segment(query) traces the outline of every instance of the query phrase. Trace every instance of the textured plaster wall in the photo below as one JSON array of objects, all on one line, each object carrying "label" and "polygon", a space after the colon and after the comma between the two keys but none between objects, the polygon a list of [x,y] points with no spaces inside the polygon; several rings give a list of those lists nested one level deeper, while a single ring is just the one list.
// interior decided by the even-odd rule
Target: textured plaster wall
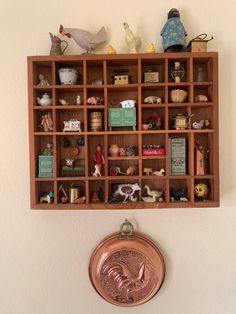
[{"label": "textured plaster wall", "polygon": [[[184,0],[180,1],[136,0],[119,1],[43,0],[39,1],[21,0],[12,1],[0,0],[0,85],[1,89],[0,122],[1,153],[0,174],[0,314],[119,314],[123,313],[146,314],[232,314],[236,313],[235,293],[236,289],[236,248],[235,244],[236,232],[236,147],[235,143],[236,125],[236,75],[236,48],[235,35],[236,21],[235,17],[236,1],[226,0],[222,2],[209,0],[203,1]],[[220,93],[220,136],[221,208],[210,209],[176,209],[125,211],[31,211],[29,207],[29,193],[27,85],[27,55],[43,55],[48,54],[50,47],[49,31],[56,33],[61,22],[66,26],[84,28],[96,32],[101,25],[107,27],[111,44],[120,52],[126,52],[122,22],[126,20],[132,29],[140,35],[143,40],[142,50],[152,41],[161,50],[160,31],[166,19],[166,14],[171,7],[178,7],[190,38],[204,32],[216,37],[209,45],[209,50],[219,51]],[[166,265],[166,279],[160,292],[147,304],[135,308],[125,309],[113,306],[106,302],[95,293],[88,276],[88,264],[90,255],[97,244],[107,235],[117,230],[126,216],[131,220],[138,231],[146,233],[158,243],[164,254]],[[75,45],[71,44],[70,53],[82,53]]]}]

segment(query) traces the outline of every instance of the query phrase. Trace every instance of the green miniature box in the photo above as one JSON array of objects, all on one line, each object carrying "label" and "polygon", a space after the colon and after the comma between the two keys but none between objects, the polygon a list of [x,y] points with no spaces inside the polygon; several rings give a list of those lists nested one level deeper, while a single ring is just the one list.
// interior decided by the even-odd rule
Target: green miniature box
[{"label": "green miniature box", "polygon": [[53,156],[47,155],[39,155],[38,158],[38,177],[41,178],[46,178],[53,177]]},{"label": "green miniature box", "polygon": [[170,138],[170,175],[186,175],[186,139],[184,138]]},{"label": "green miniature box", "polygon": [[134,129],[132,130],[136,130],[136,108],[110,108],[108,111],[108,119],[109,131],[113,130],[112,129],[112,127],[123,127],[130,126]]}]

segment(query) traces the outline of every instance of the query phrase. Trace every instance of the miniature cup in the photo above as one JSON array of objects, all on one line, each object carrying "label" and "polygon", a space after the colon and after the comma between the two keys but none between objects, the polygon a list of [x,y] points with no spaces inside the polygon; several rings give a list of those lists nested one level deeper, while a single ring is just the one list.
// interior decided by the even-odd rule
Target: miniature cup
[{"label": "miniature cup", "polygon": [[143,130],[147,130],[152,128],[152,124],[142,124],[142,126]]}]

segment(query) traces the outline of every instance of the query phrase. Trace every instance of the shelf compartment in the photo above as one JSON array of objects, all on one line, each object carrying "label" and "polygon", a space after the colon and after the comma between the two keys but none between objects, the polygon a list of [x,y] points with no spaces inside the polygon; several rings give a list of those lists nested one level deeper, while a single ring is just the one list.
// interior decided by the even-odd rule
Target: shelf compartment
[{"label": "shelf compartment", "polygon": [[[168,128],[170,130],[180,131],[184,131],[190,129],[191,129],[191,123],[187,123],[190,122],[189,120],[189,116],[190,118],[191,112],[190,107],[169,107],[168,110],[168,119],[169,117],[168,125],[169,123]],[[176,117],[182,118],[181,119],[180,123],[177,123],[177,126],[176,124]],[[181,123],[184,119],[185,116],[185,121],[186,123]],[[177,116],[180,115],[182,116]],[[177,130],[176,128],[177,127]]]},{"label": "shelf compartment", "polygon": [[169,137],[168,149],[169,161],[169,174],[167,171],[167,175],[176,176],[180,176],[192,174],[191,171],[192,170],[191,165],[191,161],[193,157],[192,155],[191,144],[191,138],[189,134],[187,133],[172,133]]},{"label": "shelf compartment", "polygon": [[52,89],[34,89],[33,94],[33,106],[36,106],[40,108],[45,107],[47,106],[43,106],[42,106],[38,104],[37,98],[42,99],[42,97],[46,96],[47,94],[49,98],[51,98],[52,102],[51,100],[51,105],[50,105],[46,107],[52,107],[52,106],[54,103],[52,96]]},{"label": "shelf compartment", "polygon": [[136,109],[138,106],[138,89],[137,87],[133,87],[128,90],[123,89],[125,88],[120,88],[108,89],[107,98],[108,108],[121,108],[121,106],[120,102],[124,101],[125,100],[135,100],[136,102]]},{"label": "shelf compartment", "polygon": [[[84,83],[83,72],[83,61],[81,60],[76,60],[78,61],[72,60],[74,61],[67,60],[63,60],[65,61],[56,61],[55,64],[55,83],[56,85],[60,85],[64,87],[68,87],[66,86],[73,88]],[[62,68],[68,68],[73,69],[78,71],[78,79],[76,84],[61,84],[61,82],[59,76],[59,69],[61,69]]]},{"label": "shelf compartment", "polygon": [[[38,109],[34,110],[34,132],[36,132],[49,133],[53,131],[53,114],[52,110],[44,109],[46,110],[36,110]],[[48,106],[47,108],[49,108]]]},{"label": "shelf compartment", "polygon": [[104,108],[100,108],[99,106],[94,106],[94,109],[87,108],[87,131],[91,133],[89,134],[94,134],[98,132],[104,132],[102,131],[106,130],[105,121],[105,117]]},{"label": "shelf compartment", "polygon": [[81,204],[81,206],[85,205],[86,201],[86,186],[85,181],[72,179],[72,180],[65,181],[65,180],[61,181],[57,181],[57,197],[58,195],[57,203],[60,204],[72,204],[74,205]]},{"label": "shelf compartment", "polygon": [[[96,163],[94,159],[95,157],[97,146],[100,145],[102,149],[102,151],[101,151],[105,160],[105,164],[102,164],[101,167],[101,175],[104,176],[105,176],[106,172],[107,162],[107,150],[105,144],[105,137],[102,135],[89,135],[88,138],[88,150],[87,154],[88,170],[88,175],[89,177],[93,177],[93,173],[95,172],[95,163]],[[98,179],[102,179],[102,177],[98,177],[100,176],[94,178]]]},{"label": "shelf compartment", "polygon": [[[165,87],[161,86],[143,86],[143,84],[141,89],[142,97],[141,95],[142,99],[143,108],[146,104],[147,106],[151,105],[155,105],[160,106],[160,105],[165,103],[166,102],[165,93]],[[145,103],[145,100],[146,98],[152,96],[161,97],[161,104],[153,103],[151,98],[148,104],[147,101],[148,101],[147,99]]]},{"label": "shelf compartment", "polygon": [[143,107],[142,110],[142,130],[144,130],[144,128],[143,124],[149,125],[150,129],[149,127],[148,131],[157,130],[162,130],[167,128],[165,121],[165,109],[163,108],[147,108]]},{"label": "shelf compartment", "polygon": [[138,178],[132,177],[127,178],[123,178],[119,176],[120,177],[112,177],[112,180],[109,180],[108,183],[108,202],[112,204],[124,204],[123,202],[125,198],[125,196],[124,195],[120,195],[115,193],[117,190],[119,185],[122,184],[138,184],[140,188],[140,190],[136,190],[133,195],[133,198],[137,198],[137,201],[131,202],[133,201],[128,201],[128,202],[131,206],[138,203],[141,199],[141,188],[140,181]]},{"label": "shelf compartment", "polygon": [[201,131],[208,130],[212,130],[214,127],[213,122],[214,122],[212,118],[213,118],[213,108],[211,107],[203,107],[205,108],[199,107],[201,108],[196,107],[192,107],[191,110],[191,114],[193,114],[193,116],[191,119],[191,128],[195,130],[203,130]]},{"label": "shelf compartment", "polygon": [[182,203],[182,202],[186,203],[191,201],[191,182],[190,180],[182,179],[172,179],[169,181],[170,195],[170,202],[173,203]]},{"label": "shelf compartment", "polygon": [[35,204],[39,204],[46,207],[50,205],[55,203],[54,183],[55,182],[51,181],[46,180],[48,181],[43,181],[35,182]]},{"label": "shelf compartment", "polygon": [[193,58],[193,81],[196,82],[212,82],[213,80],[213,70],[212,72],[213,66],[212,59],[210,58]]},{"label": "shelf compartment", "polygon": [[158,72],[159,81],[155,83],[155,84],[162,83],[165,81],[165,59],[142,59],[141,62],[141,67],[142,83],[146,84],[150,84],[151,83],[153,84],[152,82],[147,82],[145,83],[145,73],[154,72]]},{"label": "shelf compartment", "polygon": [[[174,86],[172,85],[168,87],[168,103],[177,105],[180,104],[185,104],[191,102],[191,90],[190,86],[186,85],[181,85],[183,84],[179,85],[177,84]],[[182,90],[183,90],[187,92],[187,97],[183,102],[179,102],[175,101],[177,102],[171,100],[171,91],[175,90],[179,90],[177,89]]]},{"label": "shelf compartment", "polygon": [[[148,158],[150,159],[143,159],[142,162],[142,175],[148,178],[149,176],[153,176],[154,179],[162,179],[166,174],[166,159],[152,159]],[[164,174],[164,176],[161,176],[161,174]]]},{"label": "shelf compartment", "polygon": [[[213,89],[212,85],[201,85],[199,84],[194,86],[194,98],[193,98],[195,103],[203,104],[207,104],[205,103],[210,102],[214,101],[213,96]],[[198,99],[199,95],[201,95],[206,96],[208,101],[204,103],[201,103]]]},{"label": "shelf compartment", "polygon": [[52,85],[53,85],[53,73],[52,69],[53,65],[51,61],[45,61],[41,62],[34,62],[33,67],[33,85],[38,87],[47,88],[47,85],[43,85],[39,84],[40,82],[39,76],[40,74],[44,76],[44,79],[48,82],[49,86]]},{"label": "shelf compartment", "polygon": [[[193,190],[194,196],[194,201],[199,204],[197,205],[200,206],[204,207],[206,206],[205,203],[207,204],[209,202],[216,202],[220,201],[218,199],[216,188],[214,183],[214,179],[194,179],[194,192]],[[206,190],[205,186],[206,184],[207,188]]]},{"label": "shelf compartment", "polygon": [[[35,178],[38,177],[39,171],[39,156],[45,155],[44,154],[44,153],[47,148],[48,143],[49,144],[53,146],[53,136],[49,136],[47,135],[43,136],[37,135],[34,140],[34,148],[35,156],[34,163],[35,167],[34,172],[34,176]],[[50,177],[53,177],[53,175],[50,175]],[[48,165],[44,165],[47,166],[48,168]],[[50,155],[49,157],[51,157]],[[53,168],[53,165],[52,166]]]},{"label": "shelf compartment", "polygon": [[[129,134],[126,136],[121,136],[118,134],[114,134],[114,135],[109,133],[108,138],[108,154],[110,146],[116,144],[119,148],[119,152],[118,156],[121,158],[124,158],[126,161],[126,158],[131,158],[129,159],[136,158],[137,158],[138,154],[139,143],[138,136],[137,134]],[[112,157],[109,153],[110,159],[111,161],[112,159]]]},{"label": "shelf compartment", "polygon": [[[190,81],[190,59],[188,58],[180,58],[172,59],[172,58],[168,60],[168,82],[175,82],[175,76],[174,74],[176,74],[176,76],[180,78],[180,82],[177,82],[175,83],[188,82]],[[175,63],[179,63],[180,67],[180,69],[178,70],[178,74],[176,71],[175,73],[173,72],[175,68]]]},{"label": "shelf compartment", "polygon": [[85,145],[78,145],[83,138],[84,142],[84,136],[68,136],[57,136],[56,144],[57,156],[57,177],[85,177],[85,168],[86,164],[85,153]]},{"label": "shelf compartment", "polygon": [[109,176],[113,177],[116,176],[122,177],[123,176],[130,176],[131,178],[139,175],[139,163],[137,159],[132,159],[126,160],[122,159],[124,160],[108,160],[108,172]]},{"label": "shelf compartment", "polygon": [[[71,133],[75,133],[72,131],[63,131],[65,126],[64,121],[74,120],[75,119],[79,121],[80,121],[80,127],[81,133],[83,130],[84,132],[84,114],[83,110],[77,109],[73,109],[69,110],[56,110],[56,124],[55,122],[56,127],[56,131],[58,132]],[[80,132],[79,130],[76,130],[76,132]],[[70,129],[72,130],[71,127]]]},{"label": "shelf compartment", "polygon": [[[76,106],[79,107],[87,103],[84,101],[84,97],[83,88],[73,88],[69,89],[65,88],[58,88],[60,89],[56,89],[55,98],[55,105],[58,106],[64,107],[68,107],[72,106],[72,107]],[[81,105],[76,105],[77,97],[79,96],[81,103]]]},{"label": "shelf compartment", "polygon": [[214,167],[215,159],[213,149],[214,145],[213,144],[213,134],[211,133],[195,133],[194,136],[194,174],[203,176],[206,175],[210,175],[214,174]]},{"label": "shelf compartment", "polygon": [[101,60],[91,60],[86,62],[86,75],[87,79],[86,84],[95,86],[99,86],[104,84],[104,76],[103,61]]},{"label": "shelf compartment", "polygon": [[145,149],[152,149],[150,148],[156,149],[156,146],[158,146],[163,149],[163,150],[164,153],[159,152],[161,153],[153,154],[155,153],[146,155],[142,154],[143,157],[162,157],[166,155],[166,147],[165,134],[163,133],[151,133],[149,134],[142,134],[142,150]]},{"label": "shelf compartment", "polygon": [[100,203],[100,204],[105,202],[105,196],[106,198],[105,191],[105,182],[104,180],[100,178],[99,180],[89,180],[89,202],[93,204]]},{"label": "shelf compartment", "polygon": [[[134,83],[134,84],[138,83],[138,63],[137,59],[131,59],[127,60],[107,60],[107,84],[114,84],[114,75],[119,75],[119,73],[123,76],[128,74],[129,78],[129,83]],[[119,72],[120,69],[121,70],[126,70],[127,68],[128,72]]]},{"label": "shelf compartment", "polygon": [[[142,186],[141,194],[142,196],[142,200],[146,203],[162,203],[167,201],[166,192],[166,180],[159,178],[161,177],[152,178],[148,178],[148,175],[147,177],[143,177],[142,180],[141,184]],[[154,202],[152,201],[155,200]],[[162,194],[161,192],[162,190]]]},{"label": "shelf compartment", "polygon": [[95,109],[101,107],[99,106],[104,105],[104,101],[105,97],[104,93],[104,89],[100,87],[95,87],[96,86],[92,87],[88,87],[87,90],[87,98],[85,101],[84,99],[84,104],[88,106],[92,104],[87,103],[88,98],[95,97],[96,99],[96,97],[100,99],[100,104],[96,105],[93,105],[93,106]]}]

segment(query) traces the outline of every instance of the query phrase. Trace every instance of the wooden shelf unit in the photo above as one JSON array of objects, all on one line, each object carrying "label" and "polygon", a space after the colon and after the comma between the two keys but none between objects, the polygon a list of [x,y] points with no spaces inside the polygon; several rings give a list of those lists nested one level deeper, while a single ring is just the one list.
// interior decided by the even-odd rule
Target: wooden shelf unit
[{"label": "wooden shelf unit", "polygon": [[[217,52],[197,53],[184,53],[132,54],[101,55],[93,54],[62,56],[28,56],[29,134],[30,158],[31,209],[123,209],[185,207],[214,207],[219,206],[219,149],[218,142],[219,138],[218,129],[218,56]],[[128,99],[136,99],[137,120],[136,131],[131,128],[115,128],[109,132],[108,123],[108,109],[120,107],[119,102]],[[174,176],[170,174],[170,155],[168,142],[171,137],[185,138],[187,143],[187,170],[186,175]],[[61,143],[64,136],[74,145],[81,135],[84,139],[84,146],[79,146],[79,158],[83,159],[84,172],[80,175],[72,176],[62,175],[63,160],[70,157],[67,148],[63,148]],[[126,203],[110,203],[111,190],[114,184],[131,183],[138,182],[142,190],[137,193],[138,201]],[[184,130],[177,130],[172,128],[172,120],[179,112],[188,115],[194,114],[196,121],[203,119],[210,120],[210,129],[196,130],[190,127]],[[48,142],[53,143],[53,157],[54,165],[52,178],[38,178],[38,155],[42,154],[44,147]],[[195,175],[194,140],[199,140],[209,152],[207,174],[202,176]],[[86,196],[86,202],[82,204],[61,203],[59,188],[61,184],[68,190],[72,184],[79,186],[82,195]],[[82,81],[77,85],[60,85],[58,70],[61,66],[77,69],[82,76]],[[106,162],[102,169],[102,177],[95,178],[90,174],[94,167],[92,156],[95,152],[97,144],[101,144]],[[137,156],[110,157],[108,150],[111,144],[117,144],[121,147],[137,146]],[[146,196],[145,184],[149,185],[151,189],[164,189],[163,202],[148,203],[142,202],[142,196]],[[113,71],[121,68],[128,68],[132,79],[131,84],[119,85],[113,85]],[[142,125],[151,114],[159,114],[162,118],[163,124],[161,130],[142,130]],[[90,132],[89,114],[94,111],[101,111],[103,119],[103,128],[101,132]],[[136,176],[109,176],[109,170],[110,166],[119,166],[124,170],[130,165],[137,166],[138,172]],[[153,144],[159,144],[165,148],[166,152],[165,156],[142,156],[142,145]],[[181,62],[185,70],[185,75],[181,83],[174,83],[171,78],[170,71],[175,61]],[[73,117],[78,118],[82,123],[82,132],[63,132],[63,121]],[[210,192],[207,200],[203,201],[196,200],[194,193],[194,185],[200,182],[207,183]],[[45,133],[39,126],[41,115],[45,112],[50,112],[53,120],[53,130]],[[185,103],[174,103],[170,101],[170,92],[174,89],[184,89],[189,94]],[[185,188],[188,202],[171,202],[170,190],[174,188]],[[159,73],[159,83],[143,83],[143,73],[151,68],[155,68]],[[152,167],[155,171],[165,167],[166,176],[144,176],[143,167]],[[52,97],[52,106],[41,106],[37,105],[36,97],[41,97],[45,92]],[[91,197],[93,191],[98,191],[101,186],[104,194],[104,200],[99,203],[91,203]],[[59,104],[59,99],[64,98],[72,102],[78,94],[81,98],[82,105],[74,105],[63,106]],[[104,105],[98,106],[87,105],[87,97],[98,96],[104,98]],[[150,95],[160,96],[163,100],[162,104],[144,104],[144,98]],[[54,203],[40,203],[40,195],[50,192],[54,192]],[[196,73],[199,65],[203,68],[206,74],[206,81],[197,82]],[[39,86],[38,76],[41,72],[49,81],[49,86]],[[208,102],[202,103],[193,102],[198,93],[208,96]],[[102,79],[104,84],[97,86],[91,84],[95,79]]]}]

